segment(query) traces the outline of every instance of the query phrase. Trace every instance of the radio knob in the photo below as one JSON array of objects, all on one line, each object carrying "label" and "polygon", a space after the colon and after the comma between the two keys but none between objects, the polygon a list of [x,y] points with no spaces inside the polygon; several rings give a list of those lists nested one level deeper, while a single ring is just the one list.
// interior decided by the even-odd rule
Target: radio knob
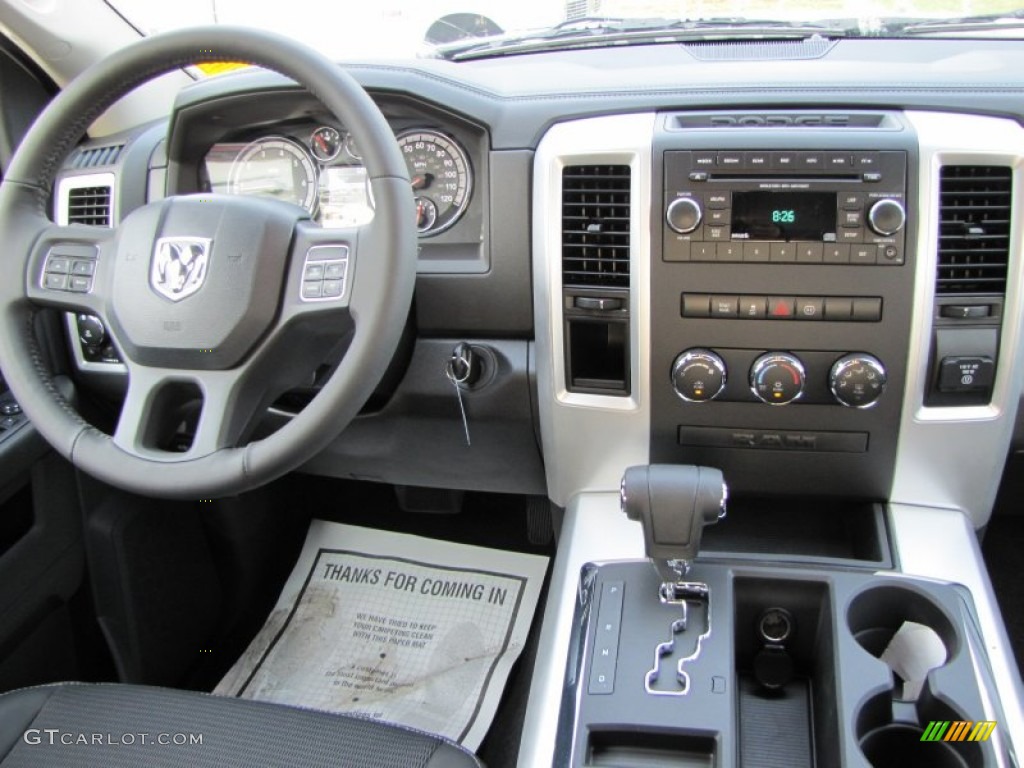
[{"label": "radio knob", "polygon": [[669,226],[679,234],[686,234],[692,232],[700,225],[702,218],[702,209],[696,200],[689,198],[678,198],[668,205],[666,213],[666,219]]},{"label": "radio knob", "polygon": [[726,365],[719,355],[709,349],[695,348],[681,353],[675,360],[672,367],[671,376],[673,386],[678,396],[688,402],[705,402],[713,399],[721,393],[726,383]]},{"label": "radio knob", "polygon": [[876,234],[884,236],[893,235],[903,227],[906,219],[906,213],[902,204],[898,200],[886,198],[875,202],[870,208],[867,216],[867,220],[870,227]]},{"label": "radio knob", "polygon": [[769,352],[758,357],[751,366],[750,375],[750,385],[752,393],[760,400],[771,405],[784,405],[799,399],[803,393],[806,377],[805,369],[800,359],[790,353],[778,352]]},{"label": "radio knob", "polygon": [[861,353],[854,353],[842,357],[833,364],[829,379],[831,391],[837,402],[845,406],[862,409],[874,406],[883,393],[886,385],[887,377],[884,365],[873,356]]}]

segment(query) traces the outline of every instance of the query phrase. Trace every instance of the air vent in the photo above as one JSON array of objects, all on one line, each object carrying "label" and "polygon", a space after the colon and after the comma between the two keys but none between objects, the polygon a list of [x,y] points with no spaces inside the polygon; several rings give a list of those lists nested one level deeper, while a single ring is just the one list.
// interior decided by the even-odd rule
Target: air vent
[{"label": "air vent", "polygon": [[96,226],[111,226],[111,188],[107,186],[85,186],[68,189],[67,208],[67,223],[75,223]]},{"label": "air vent", "polygon": [[124,147],[124,143],[97,147],[83,148],[77,150],[71,159],[70,164],[71,168],[76,170],[114,165]]},{"label": "air vent", "polygon": [[626,165],[565,166],[562,177],[563,193],[562,226],[563,285],[577,287],[628,287],[630,263],[630,167]]},{"label": "air vent", "polygon": [[1011,207],[1011,171],[1009,167],[956,165],[942,167],[940,181],[940,220],[936,293],[941,295],[984,294],[1005,294],[1008,259]]},{"label": "air vent", "polygon": [[878,129],[892,130],[899,126],[889,115],[881,113],[858,113],[820,111],[816,112],[728,112],[716,113],[698,112],[675,115],[665,125],[670,130],[700,130],[724,128],[794,128],[798,129],[835,128]]},{"label": "air vent", "polygon": [[836,45],[838,41],[815,35],[804,39],[797,40],[731,41],[701,41],[684,43],[683,48],[698,60],[709,61],[792,60],[801,60],[822,58]]}]

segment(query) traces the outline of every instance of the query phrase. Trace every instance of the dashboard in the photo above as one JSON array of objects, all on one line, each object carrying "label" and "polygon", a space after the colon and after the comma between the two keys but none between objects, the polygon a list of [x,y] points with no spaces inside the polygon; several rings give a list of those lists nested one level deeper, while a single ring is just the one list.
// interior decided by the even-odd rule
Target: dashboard
[{"label": "dashboard", "polygon": [[[1015,412],[1019,393],[1019,238],[1007,222],[1019,182],[1024,104],[1015,68],[1024,56],[1012,42],[920,40],[841,40],[824,46],[785,41],[771,50],[738,43],[692,44],[539,54],[473,62],[355,63],[347,66],[381,106],[409,167],[420,233],[419,276],[410,333],[415,340],[395,362],[395,381],[378,398],[379,406],[310,467],[314,471],[413,483],[435,477],[438,459],[458,455],[463,433],[452,416],[449,385],[438,372],[455,343],[475,343],[491,361],[488,382],[468,400],[470,425],[496,441],[476,440],[470,460],[446,471],[445,483],[484,490],[542,490],[563,506],[580,489],[615,489],[622,466],[657,461],[714,462],[740,493],[893,499],[966,509],[980,523],[991,505],[999,469],[977,459],[979,444],[997,455],[1008,448],[1012,424],[997,416]],[[112,174],[112,217],[164,194],[219,193],[271,196],[293,202],[326,227],[356,226],[373,215],[356,135],[277,74],[253,71],[200,81],[182,92],[169,121],[127,137]],[[116,372],[116,350],[84,341],[80,318],[70,325],[74,358],[89,372]],[[364,449],[418,418],[441,429],[442,443],[389,444],[387,456]],[[73,155],[58,184],[58,210],[104,168],[79,168]],[[506,473],[509,434],[521,473]],[[976,69],[957,67],[968,54]]]}]

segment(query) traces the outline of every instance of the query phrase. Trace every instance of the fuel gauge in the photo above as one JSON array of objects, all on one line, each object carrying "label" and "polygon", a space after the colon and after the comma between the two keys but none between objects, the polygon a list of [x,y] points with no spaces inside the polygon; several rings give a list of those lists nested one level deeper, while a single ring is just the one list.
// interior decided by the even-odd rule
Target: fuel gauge
[{"label": "fuel gauge", "polygon": [[312,133],[309,144],[312,152],[316,159],[322,162],[328,162],[337,157],[342,147],[342,139],[338,130],[329,126],[323,126],[318,128]]}]

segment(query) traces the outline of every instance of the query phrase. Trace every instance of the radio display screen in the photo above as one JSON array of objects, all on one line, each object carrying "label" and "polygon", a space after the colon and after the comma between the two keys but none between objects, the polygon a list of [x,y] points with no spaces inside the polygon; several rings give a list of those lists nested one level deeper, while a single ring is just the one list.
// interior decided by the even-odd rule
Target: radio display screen
[{"label": "radio display screen", "polygon": [[836,233],[837,196],[835,192],[747,191],[732,193],[731,236],[738,239],[777,241],[822,241],[825,235]]}]

